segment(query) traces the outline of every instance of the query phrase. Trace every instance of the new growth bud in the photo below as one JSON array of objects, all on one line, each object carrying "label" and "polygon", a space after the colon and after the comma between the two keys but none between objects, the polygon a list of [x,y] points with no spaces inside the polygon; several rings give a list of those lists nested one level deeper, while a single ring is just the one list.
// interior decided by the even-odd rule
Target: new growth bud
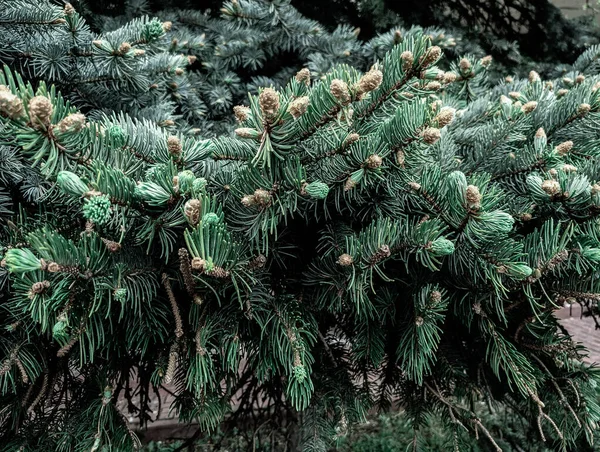
[{"label": "new growth bud", "polygon": [[255,197],[252,195],[246,195],[242,197],[241,202],[245,207],[251,207],[257,205]]},{"label": "new growth bud", "polygon": [[539,74],[535,71],[531,70],[533,71],[530,71],[528,78],[531,83],[537,82],[541,80]]},{"label": "new growth bud", "polygon": [[440,130],[437,128],[430,127],[425,129],[422,133],[423,141],[428,144],[433,144],[437,142],[440,138],[441,136]]},{"label": "new growth bud", "polygon": [[436,81],[431,81],[433,82],[429,82],[425,87],[426,90],[435,91],[437,91],[441,89],[441,85],[440,82]]},{"label": "new growth bud", "polygon": [[81,197],[84,193],[88,191],[88,186],[80,179],[78,175],[69,171],[60,171],[57,176],[57,184],[62,191],[72,196]]},{"label": "new growth bud", "polygon": [[437,303],[441,301],[442,300],[442,296],[441,292],[440,292],[436,290],[436,291],[431,292],[430,297],[431,301],[432,301],[435,303]]},{"label": "new growth bud", "polygon": [[109,221],[111,217],[111,203],[109,198],[105,195],[100,195],[94,196],[86,200],[83,207],[83,211],[85,218],[98,225],[102,225]]},{"label": "new growth bud", "polygon": [[344,144],[347,146],[359,140],[360,139],[360,135],[357,133],[352,133],[348,135]]},{"label": "new growth bud", "polygon": [[83,114],[79,113],[75,113],[67,116],[60,121],[57,126],[58,130],[62,133],[69,132],[78,132],[82,130],[85,125],[86,118]]},{"label": "new growth bud", "polygon": [[235,129],[235,134],[240,138],[257,139],[261,136],[260,132],[252,128],[239,128]]},{"label": "new growth bud", "polygon": [[584,116],[591,111],[591,107],[590,104],[586,103],[581,103],[583,104],[580,104],[577,110],[577,114],[580,116]]},{"label": "new growth bud", "polygon": [[443,82],[446,84],[452,83],[456,81],[457,76],[456,73],[452,72],[445,72],[443,75]]},{"label": "new growth bud", "polygon": [[46,280],[42,281],[35,282],[31,287],[30,292],[30,298],[32,298],[36,295],[44,293],[50,286],[50,282]]},{"label": "new growth bud", "polygon": [[556,152],[560,155],[563,156],[570,152],[573,147],[574,142],[569,140],[561,143],[555,148]]},{"label": "new growth bud", "polygon": [[536,132],[535,134],[535,138],[546,138],[546,134],[544,129],[543,128],[539,128]]},{"label": "new growth bud", "polygon": [[487,68],[491,65],[492,61],[492,57],[491,55],[487,55],[480,60],[480,64],[484,67]]},{"label": "new growth bud", "polygon": [[433,46],[428,49],[428,50],[424,57],[422,57],[422,64],[425,69],[437,61],[440,57],[442,53],[441,47],[437,46]]},{"label": "new growth bud", "polygon": [[449,124],[454,120],[456,111],[453,107],[443,107],[440,111],[435,118],[435,122],[436,120],[439,128],[441,128]]},{"label": "new growth bud", "polygon": [[305,185],[302,191],[312,198],[318,200],[325,199],[329,193],[329,189],[328,185],[324,183],[319,181],[315,181]]},{"label": "new growth bud", "polygon": [[304,68],[297,72],[297,73],[295,77],[296,81],[300,83],[305,83],[303,84],[309,85],[311,80],[311,74],[309,70],[310,69]]},{"label": "new growth bud", "polygon": [[405,154],[402,150],[398,150],[396,153],[396,163],[400,166],[404,166],[406,158]]},{"label": "new growth bud", "polygon": [[266,88],[259,94],[259,103],[264,119],[268,120],[272,120],[278,113],[280,108],[280,102],[279,93],[272,88]]},{"label": "new growth bud", "polygon": [[120,46],[119,45],[118,52],[120,55],[124,55],[126,54],[130,51],[132,47],[130,43],[126,42],[123,42]]},{"label": "new growth bud", "polygon": [[376,169],[382,166],[382,159],[379,155],[373,154],[368,157],[365,162],[367,168],[372,169]]},{"label": "new growth bud", "polygon": [[257,204],[262,207],[267,207],[271,204],[272,198],[271,194],[267,190],[261,189],[257,189],[254,193],[254,197]]},{"label": "new growth bud", "polygon": [[481,208],[481,195],[479,190],[477,186],[472,185],[468,185],[466,190],[465,197],[467,203],[467,207],[471,210],[476,211]]},{"label": "new growth bud", "polygon": [[37,96],[30,99],[28,107],[30,120],[32,127],[39,130],[47,128],[49,126],[53,110],[53,106],[50,100],[44,96]]},{"label": "new growth bud", "polygon": [[547,193],[548,195],[552,196],[557,194],[560,193],[561,189],[559,182],[555,180],[551,179],[550,180],[546,180],[542,183],[541,187],[543,191]]},{"label": "new growth bud", "polygon": [[530,101],[526,103],[521,107],[521,109],[522,111],[527,114],[533,112],[537,107],[538,103],[535,101]]},{"label": "new growth bud", "polygon": [[455,246],[453,242],[445,238],[441,237],[432,242],[428,247],[429,251],[434,255],[440,257],[452,254],[455,250]]},{"label": "new growth bud", "polygon": [[239,122],[243,122],[247,120],[249,115],[250,111],[249,107],[239,105],[234,107],[234,114],[236,118]]},{"label": "new growth bud", "polygon": [[394,32],[393,39],[395,44],[398,44],[402,42],[402,32],[399,30],[395,30]]},{"label": "new growth bud", "polygon": [[468,73],[471,69],[471,62],[466,58],[462,58],[459,63],[459,67],[462,73]]},{"label": "new growth bud", "polygon": [[304,96],[298,98],[293,101],[288,108],[288,112],[296,119],[305,113],[308,107],[309,103],[309,96]]},{"label": "new growth bud", "polygon": [[401,56],[402,64],[402,69],[405,73],[412,69],[412,67],[414,63],[414,56],[412,52],[407,50],[407,51],[402,52]]},{"label": "new growth bud", "polygon": [[167,145],[169,154],[176,157],[180,155],[182,151],[182,146],[178,137],[174,136],[169,136],[167,140]]},{"label": "new growth bud", "polygon": [[348,86],[343,80],[337,79],[333,79],[330,85],[330,90],[333,97],[337,99],[340,104],[345,106],[349,104],[351,99]]},{"label": "new growth bud", "polygon": [[344,185],[344,191],[349,191],[353,189],[357,184],[357,183],[352,177],[348,177]]},{"label": "new growth bud", "polygon": [[17,120],[25,116],[25,111],[23,103],[20,98],[12,93],[9,88],[3,85],[0,85],[0,114],[13,120]]},{"label": "new growth bud", "polygon": [[377,69],[371,69],[369,72],[362,76],[358,83],[357,95],[360,99],[365,94],[375,90],[379,87],[383,79],[383,75],[381,71]]},{"label": "new growth bud", "polygon": [[63,11],[66,16],[71,16],[75,13],[75,9],[74,8],[70,3],[66,3]]}]

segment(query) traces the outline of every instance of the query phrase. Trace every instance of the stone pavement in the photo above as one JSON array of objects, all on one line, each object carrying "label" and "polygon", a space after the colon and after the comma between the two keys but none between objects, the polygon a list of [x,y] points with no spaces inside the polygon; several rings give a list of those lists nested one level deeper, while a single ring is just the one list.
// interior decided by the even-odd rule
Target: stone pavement
[{"label": "stone pavement", "polygon": [[577,304],[570,307],[565,307],[555,313],[563,325],[571,335],[575,341],[580,342],[588,349],[589,353],[587,361],[591,363],[598,363],[600,366],[600,330],[596,330],[594,320],[590,317],[581,317],[581,307]]},{"label": "stone pavement", "polygon": [[586,15],[592,15],[598,18],[598,4],[596,0],[591,1],[589,0],[551,0],[551,3],[558,7],[565,16],[570,19]]}]

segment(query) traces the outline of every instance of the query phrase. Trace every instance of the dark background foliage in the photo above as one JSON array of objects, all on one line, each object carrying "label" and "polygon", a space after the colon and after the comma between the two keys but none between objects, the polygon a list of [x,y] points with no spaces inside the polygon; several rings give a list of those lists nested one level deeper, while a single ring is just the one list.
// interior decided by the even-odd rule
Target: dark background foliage
[{"label": "dark background foliage", "polygon": [[[291,2],[304,16],[318,21],[329,29],[333,29],[341,23],[346,23],[360,29],[360,38],[366,40],[395,25],[415,25],[440,27],[462,35],[464,40],[478,44],[498,62],[510,68],[514,68],[527,62],[571,64],[590,43],[596,43],[600,35],[590,15],[570,20],[565,18],[557,6],[547,0],[424,0],[363,0],[355,2],[344,0],[295,0]],[[182,8],[202,10],[210,10],[213,15],[218,15],[222,0],[152,0],[133,2],[122,0],[100,0],[92,2],[88,0],[78,2],[86,5],[92,23],[94,16],[100,14],[112,16],[122,15],[124,11],[133,16],[146,12],[154,12],[167,8]],[[140,6],[126,12],[126,7],[132,8],[132,4]]]}]

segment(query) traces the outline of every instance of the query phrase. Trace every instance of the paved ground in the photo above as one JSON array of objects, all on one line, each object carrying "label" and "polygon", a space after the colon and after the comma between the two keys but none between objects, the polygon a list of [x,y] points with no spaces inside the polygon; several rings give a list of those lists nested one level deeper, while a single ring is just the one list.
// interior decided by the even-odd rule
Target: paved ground
[{"label": "paved ground", "polygon": [[599,16],[600,6],[596,0],[551,0],[551,2],[558,6],[566,17],[570,18],[574,18],[582,15],[593,14],[597,17]]},{"label": "paved ground", "polygon": [[595,329],[595,323],[593,319],[589,317],[581,317],[581,309],[579,305],[574,305],[570,308],[564,308],[557,312],[557,316],[562,319],[562,323],[573,337],[575,341],[583,343],[588,348],[589,352],[588,361],[600,364],[600,330]]}]

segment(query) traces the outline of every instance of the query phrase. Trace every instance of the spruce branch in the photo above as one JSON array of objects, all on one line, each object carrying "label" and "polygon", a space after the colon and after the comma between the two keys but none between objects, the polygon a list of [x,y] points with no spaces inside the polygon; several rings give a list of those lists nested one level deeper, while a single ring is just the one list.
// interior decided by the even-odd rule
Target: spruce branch
[{"label": "spruce branch", "polygon": [[[11,433],[20,447],[32,427],[38,442],[56,448],[56,425],[69,423],[73,442],[111,448],[136,448],[136,440],[113,405],[121,396],[142,423],[149,419],[148,388],[174,382],[172,407],[184,422],[195,419],[205,431],[223,421],[231,395],[241,390],[240,411],[231,419],[255,421],[265,429],[275,428],[257,419],[266,412],[293,423],[302,418],[302,432],[321,445],[338,439],[375,404],[409,406],[416,426],[432,401],[448,415],[456,449],[461,427],[499,448],[488,425],[467,402],[501,403],[511,416],[537,424],[542,438],[574,443],[592,430],[594,371],[577,364],[583,353],[567,340],[552,313],[565,299],[591,308],[599,292],[594,275],[600,261],[600,239],[594,219],[599,210],[596,148],[598,97],[593,64],[586,73],[544,83],[536,73],[494,87],[487,75],[492,60],[484,56],[459,57],[448,72],[434,66],[441,54],[439,30],[393,30],[363,44],[345,27],[331,33],[299,15],[289,3],[269,5],[251,0],[229,2],[220,20],[194,11],[170,10],[172,24],[144,18],[97,23],[94,35],[76,10],[43,5],[36,14],[29,0],[17,0],[29,8],[13,10],[16,39],[0,32],[10,66],[0,74],[0,138],[9,150],[0,147],[0,217],[8,220],[0,231],[0,297],[7,302],[2,323],[12,325],[0,339],[0,376],[9,396],[30,413]],[[312,71],[285,68],[268,80],[260,75],[279,62],[282,49]],[[175,288],[165,269],[174,262],[183,286]],[[35,17],[41,23],[64,17],[62,27],[24,23]],[[227,113],[250,90],[249,105]],[[131,374],[138,375],[140,402],[135,401]],[[186,308],[177,304],[178,292],[195,301]],[[545,404],[540,400],[541,387],[550,391]],[[175,339],[168,330],[171,314],[175,323]],[[81,339],[78,357],[68,354]],[[182,337],[190,331],[195,348]],[[27,334],[29,342],[12,355]],[[98,399],[97,377],[105,391]]]},{"label": "spruce branch", "polygon": [[581,422],[578,415],[575,412],[562,391],[556,382],[556,381],[552,374],[548,368],[539,357],[533,355],[533,357],[540,365],[549,376],[551,384],[553,385],[559,397],[562,404],[569,412],[575,420],[579,428],[583,427],[582,426]]},{"label": "spruce branch", "polygon": [[[462,407],[456,407],[450,402],[442,396],[438,388],[437,392],[429,383],[424,383],[424,385],[429,391],[433,395],[447,407],[453,423],[462,427],[466,430],[466,428],[462,422],[455,416],[454,411],[457,408],[468,413],[470,417],[470,421],[475,425],[475,433],[477,436],[478,428],[479,428],[483,431],[485,435],[492,444],[497,452],[502,452],[502,450],[496,442],[491,434],[476,415],[474,412]],[[437,383],[434,383],[437,388]]]},{"label": "spruce branch", "polygon": [[32,413],[35,409],[42,401],[45,398],[48,391],[48,383],[49,379],[47,369],[44,373],[42,383],[39,390],[38,394],[34,400],[27,409],[28,414]]},{"label": "spruce branch", "polygon": [[185,285],[189,295],[193,297],[195,296],[195,284],[190,265],[190,259],[188,251],[184,248],[180,248],[178,253],[180,262],[180,272],[182,273]]},{"label": "spruce branch", "polygon": [[182,337],[184,333],[183,328],[183,324],[180,313],[178,305],[170,283],[168,275],[163,272],[162,277],[163,286],[165,287],[175,321],[175,335],[178,339]]},{"label": "spruce branch", "polygon": [[62,358],[66,356],[70,351],[74,345],[78,342],[80,336],[78,333],[77,335],[73,335],[67,343],[58,350],[57,355],[58,358]]}]

